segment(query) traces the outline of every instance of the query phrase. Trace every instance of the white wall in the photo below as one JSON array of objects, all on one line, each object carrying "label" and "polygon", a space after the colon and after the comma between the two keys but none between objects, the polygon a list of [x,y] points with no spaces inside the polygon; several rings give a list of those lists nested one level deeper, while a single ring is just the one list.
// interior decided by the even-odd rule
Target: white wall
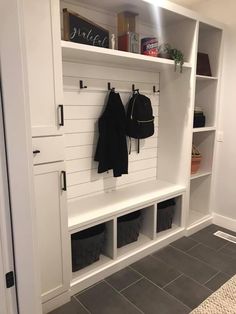
[{"label": "white wall", "polygon": [[196,10],[205,15],[226,24],[223,63],[223,67],[220,104],[221,107],[219,119],[219,129],[224,132],[223,142],[218,144],[217,158],[216,165],[217,169],[216,180],[216,185],[213,209],[216,213],[236,220],[236,189],[235,185],[236,181],[236,97],[235,93],[236,89],[236,21],[235,17],[236,7],[236,0],[228,0],[224,1],[220,0],[211,0],[205,1],[191,7]]}]

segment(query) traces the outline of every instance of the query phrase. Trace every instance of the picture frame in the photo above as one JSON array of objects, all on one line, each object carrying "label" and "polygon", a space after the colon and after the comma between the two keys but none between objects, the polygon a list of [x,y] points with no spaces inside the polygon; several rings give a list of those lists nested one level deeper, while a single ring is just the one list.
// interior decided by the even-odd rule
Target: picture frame
[{"label": "picture frame", "polygon": [[63,22],[64,30],[63,34],[64,40],[73,42],[105,48],[109,48],[109,31],[91,21],[68,9],[64,7],[63,12]]}]

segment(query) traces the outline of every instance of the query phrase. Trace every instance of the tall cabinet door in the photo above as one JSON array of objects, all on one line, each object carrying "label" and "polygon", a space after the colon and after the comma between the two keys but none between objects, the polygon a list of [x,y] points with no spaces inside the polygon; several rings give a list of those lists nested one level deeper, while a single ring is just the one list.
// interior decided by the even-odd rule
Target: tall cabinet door
[{"label": "tall cabinet door", "polygon": [[34,166],[35,182],[35,194],[38,234],[39,254],[41,269],[42,302],[45,302],[69,289],[69,242],[66,200],[66,186],[64,162],[56,162],[56,163]]},{"label": "tall cabinet door", "polygon": [[24,27],[24,31],[26,47],[26,53],[27,71],[29,86],[29,97],[31,113],[32,136],[39,136],[54,135],[62,133],[63,125],[63,99],[62,78],[61,49],[60,26],[60,16],[59,1],[51,0],[23,0]]}]

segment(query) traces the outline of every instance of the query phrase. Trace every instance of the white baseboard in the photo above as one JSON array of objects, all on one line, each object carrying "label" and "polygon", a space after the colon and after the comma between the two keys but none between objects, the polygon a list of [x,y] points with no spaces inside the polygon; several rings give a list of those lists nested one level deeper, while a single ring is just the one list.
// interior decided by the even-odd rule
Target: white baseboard
[{"label": "white baseboard", "polygon": [[70,301],[70,291],[66,291],[66,292],[46,302],[42,304],[43,314],[45,314],[52,311],[57,308],[61,306]]},{"label": "white baseboard", "polygon": [[185,234],[187,237],[190,236],[195,233],[208,226],[213,223],[213,217],[214,216],[210,215],[209,216],[193,224],[186,228]]},{"label": "white baseboard", "polygon": [[214,213],[213,216],[213,223],[217,225],[233,231],[236,232],[236,219],[233,219],[226,216],[224,216]]}]

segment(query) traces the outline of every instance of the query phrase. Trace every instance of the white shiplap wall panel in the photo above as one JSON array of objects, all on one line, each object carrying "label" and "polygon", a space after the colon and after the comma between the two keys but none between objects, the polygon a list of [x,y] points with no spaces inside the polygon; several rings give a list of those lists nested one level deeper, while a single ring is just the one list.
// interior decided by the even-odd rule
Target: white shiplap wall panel
[{"label": "white shiplap wall panel", "polygon": [[123,185],[132,184],[136,183],[140,181],[154,180],[156,177],[154,172],[155,168],[153,169],[143,170],[143,171],[131,173],[118,178],[110,177],[106,179],[91,182],[68,188],[68,197],[69,199],[76,198],[83,196],[87,196],[102,191],[106,191],[115,189],[118,187],[122,187]]},{"label": "white shiplap wall panel", "polygon": [[[80,145],[76,146],[66,147],[66,160],[80,159],[83,158],[92,158],[94,155],[96,147],[96,145]],[[145,150],[153,148],[155,152],[155,155],[157,155],[157,148],[156,150],[157,142],[157,138],[155,137],[151,137],[146,139],[140,140],[140,146],[141,152],[141,156]],[[132,152],[131,157],[132,159],[134,155],[135,157],[135,152],[137,149],[137,141],[134,139],[132,139],[132,145],[131,143]],[[151,151],[148,153],[151,154]]]},{"label": "white shiplap wall panel", "polygon": [[[69,120],[78,119],[78,120],[85,119],[97,119],[102,113],[104,109],[104,107],[101,101],[100,105],[101,104],[100,106],[94,105],[96,106],[86,105],[80,105],[78,102],[77,105],[71,106],[65,106],[65,119]],[[153,106],[153,113],[156,118],[158,115],[158,106]],[[104,101],[104,97],[103,95],[103,99]]]},{"label": "white shiplap wall panel", "polygon": [[[159,98],[159,94],[153,94],[152,90],[154,84],[159,90],[159,75],[153,73],[107,67],[95,65],[78,64],[63,62],[63,69],[64,94],[65,116],[65,123],[66,159],[68,183],[68,199],[77,198],[100,193],[142,181],[152,180],[156,178],[157,172],[158,144],[158,118]],[[98,163],[94,161],[94,156],[98,138],[98,120],[104,109],[108,95],[107,86],[108,81],[120,94],[125,108],[132,94],[132,84],[151,99],[155,118],[155,132],[154,136],[140,141],[140,145],[141,149],[139,155],[137,152],[137,141],[133,139],[131,141],[132,152],[129,156],[129,174],[118,178],[113,178],[113,172],[98,174],[97,171]],[[79,90],[79,82],[80,78],[84,81],[84,85],[88,85],[87,89]]]},{"label": "white shiplap wall panel", "polygon": [[65,137],[66,147],[80,146],[87,145],[91,145],[96,142],[97,142],[98,134],[98,133],[93,134],[91,133],[73,133],[71,134],[66,134]]},{"label": "white shiplap wall panel", "polygon": [[[100,174],[97,173],[97,169],[91,169],[89,170],[88,170],[70,173],[67,175],[68,179],[68,187],[79,184],[84,183],[95,181],[114,176],[113,175],[112,169],[111,171]],[[129,168],[129,174],[132,173],[150,169],[155,172],[157,162],[158,161],[153,158],[151,159],[147,159],[130,163]]]}]

